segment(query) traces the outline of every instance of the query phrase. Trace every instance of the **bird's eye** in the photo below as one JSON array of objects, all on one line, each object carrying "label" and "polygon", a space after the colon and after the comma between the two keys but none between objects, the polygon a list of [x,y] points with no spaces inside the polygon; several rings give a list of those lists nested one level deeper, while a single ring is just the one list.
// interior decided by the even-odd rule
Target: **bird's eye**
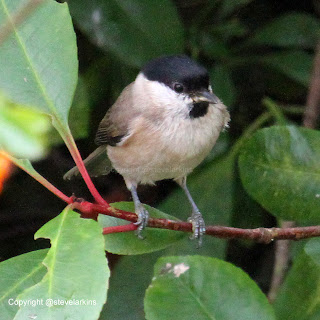
[{"label": "bird's eye", "polygon": [[173,88],[177,93],[179,93],[183,92],[184,88],[182,84],[178,83],[174,83]]}]

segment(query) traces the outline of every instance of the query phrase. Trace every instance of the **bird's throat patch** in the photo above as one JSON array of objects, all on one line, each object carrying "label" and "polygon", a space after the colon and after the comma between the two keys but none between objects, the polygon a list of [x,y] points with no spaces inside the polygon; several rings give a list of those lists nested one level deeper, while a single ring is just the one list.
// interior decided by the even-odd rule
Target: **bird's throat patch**
[{"label": "bird's throat patch", "polygon": [[200,101],[202,102],[193,103],[191,110],[189,111],[189,115],[191,119],[193,119],[205,116],[206,115],[208,111],[209,103],[205,101]]}]

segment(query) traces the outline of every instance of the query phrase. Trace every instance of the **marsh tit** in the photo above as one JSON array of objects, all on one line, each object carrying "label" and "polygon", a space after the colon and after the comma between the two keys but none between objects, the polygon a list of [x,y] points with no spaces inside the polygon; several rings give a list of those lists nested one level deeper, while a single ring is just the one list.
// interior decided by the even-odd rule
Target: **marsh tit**
[{"label": "marsh tit", "polygon": [[[226,107],[212,91],[209,81],[209,76],[206,69],[185,55],[177,55],[156,58],[145,65],[134,81],[125,88],[119,97],[103,118],[97,130],[95,142],[99,147],[86,158],[85,163],[90,176],[107,175],[113,168],[122,175],[127,187],[131,192],[138,218],[136,223],[138,227],[137,232],[141,238],[141,232],[147,224],[149,216],[147,211],[140,202],[137,192],[137,184],[153,184],[157,181],[165,179],[174,179],[183,189],[192,207],[192,213],[188,221],[192,223],[193,229],[193,237],[200,242],[205,230],[205,223],[199,210],[188,191],[186,180],[188,174],[203,161],[215,144],[221,131],[227,126],[230,118]],[[76,166],[66,173],[64,178],[69,179],[80,174]]]}]

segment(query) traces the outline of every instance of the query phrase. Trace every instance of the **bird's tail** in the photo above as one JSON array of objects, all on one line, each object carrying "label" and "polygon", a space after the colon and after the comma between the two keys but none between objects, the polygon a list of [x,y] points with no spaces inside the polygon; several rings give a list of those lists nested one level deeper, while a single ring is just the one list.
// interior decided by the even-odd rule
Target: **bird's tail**
[{"label": "bird's tail", "polygon": [[[107,155],[106,145],[99,147],[87,157],[84,161],[84,163],[89,174],[92,177],[103,175],[106,175],[111,171],[112,167],[111,163]],[[66,180],[70,180],[81,175],[80,174],[79,170],[77,166],[75,166],[66,173],[63,178]]]}]

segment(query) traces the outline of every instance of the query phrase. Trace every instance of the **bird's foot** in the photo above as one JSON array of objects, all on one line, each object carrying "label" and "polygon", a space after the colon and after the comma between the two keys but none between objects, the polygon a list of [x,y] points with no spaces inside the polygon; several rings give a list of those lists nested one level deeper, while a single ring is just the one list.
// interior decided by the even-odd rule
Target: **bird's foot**
[{"label": "bird's foot", "polygon": [[199,211],[192,213],[191,217],[188,218],[188,222],[192,223],[192,226],[193,234],[190,238],[198,241],[197,247],[200,247],[202,243],[202,239],[205,232],[206,231],[204,219]]},{"label": "bird's foot", "polygon": [[147,225],[148,223],[149,217],[149,213],[142,205],[137,208],[136,213],[138,217],[138,219],[134,224],[138,226],[137,230],[135,232],[139,239],[144,239],[144,237],[142,234],[142,232]]}]

